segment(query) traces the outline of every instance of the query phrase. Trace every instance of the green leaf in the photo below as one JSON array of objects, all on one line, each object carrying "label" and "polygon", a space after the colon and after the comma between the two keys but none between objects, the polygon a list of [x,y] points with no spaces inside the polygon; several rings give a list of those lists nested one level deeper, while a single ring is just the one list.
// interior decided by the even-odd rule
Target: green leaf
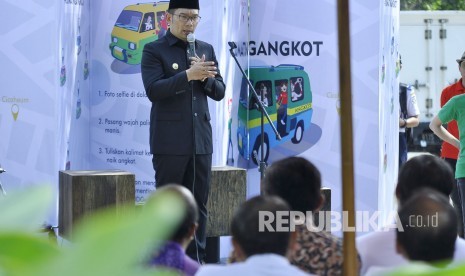
[{"label": "green leaf", "polygon": [[37,276],[63,275],[70,276],[97,276],[108,275],[117,276],[154,275],[152,270],[143,269],[145,259],[150,251],[162,242],[179,223],[183,215],[184,203],[177,195],[171,192],[157,194],[140,210],[136,211],[134,206],[116,209],[114,208],[99,212],[82,220],[82,224],[74,228],[75,235],[72,239],[72,246],[65,248],[63,253],[41,269],[32,275]]},{"label": "green leaf", "polygon": [[461,276],[465,275],[465,266],[462,265],[457,267],[447,268],[442,269],[430,267],[424,263],[419,263],[413,262],[397,269],[393,269],[393,272],[386,275],[397,276],[433,276],[437,275],[446,276]]},{"label": "green leaf", "polygon": [[45,239],[34,236],[32,234],[28,234],[15,232],[11,232],[7,233],[3,232],[0,235],[0,267],[10,275],[27,275],[28,273],[33,276],[34,268],[42,264],[41,263],[49,261],[59,255],[59,249],[51,243]]},{"label": "green leaf", "polygon": [[24,190],[16,191],[0,197],[0,223],[0,232],[5,231],[15,231],[34,232],[38,231],[46,219],[48,213],[53,202],[52,197],[52,190],[50,186],[46,185],[38,185],[34,186],[31,186]]}]

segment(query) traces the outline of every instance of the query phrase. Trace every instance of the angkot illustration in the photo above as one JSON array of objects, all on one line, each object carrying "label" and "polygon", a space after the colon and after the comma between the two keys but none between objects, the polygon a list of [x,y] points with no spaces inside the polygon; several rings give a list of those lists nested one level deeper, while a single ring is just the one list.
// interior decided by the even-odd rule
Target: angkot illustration
[{"label": "angkot illustration", "polygon": [[85,50],[85,60],[84,62],[83,77],[85,81],[88,77],[89,75],[89,69],[88,54],[87,45],[86,43]]},{"label": "angkot illustration", "polygon": [[71,164],[69,154],[70,156],[69,151],[69,142],[68,140],[67,147],[67,152],[66,159],[65,170],[70,170],[71,168]]},{"label": "angkot illustration", "polygon": [[258,94],[263,100],[264,106],[277,130],[282,138],[281,140],[277,140],[272,128],[266,119],[264,127],[264,145],[261,149],[261,113],[256,107],[256,101],[252,94],[248,92],[248,88],[247,81],[244,79],[241,87],[238,110],[238,123],[237,132],[238,150],[241,156],[247,160],[251,159],[255,164],[259,164],[255,155],[260,159],[262,149],[264,153],[266,163],[271,149],[290,140],[295,144],[300,143],[303,137],[305,131],[310,129],[312,115],[313,111],[312,104],[312,94],[310,82],[308,75],[304,70],[304,67],[299,65],[283,64],[284,65],[253,67],[245,71],[250,75],[250,80]]},{"label": "angkot illustration", "polygon": [[228,142],[227,155],[227,159],[226,164],[232,166],[234,165],[234,154],[232,138],[232,114],[232,98],[229,98],[228,103],[228,117],[229,115],[228,124]]},{"label": "angkot illustration", "polygon": [[66,82],[66,69],[64,61],[64,50],[62,47],[62,53],[61,62],[62,64],[60,72],[60,86],[64,86],[64,85]]},{"label": "angkot illustration", "polygon": [[381,69],[381,83],[385,83],[384,82],[386,71],[386,69],[385,58],[383,54],[383,61]]},{"label": "angkot illustration", "polygon": [[401,56],[399,53],[398,56],[396,59],[396,65],[395,72],[396,78],[398,77],[401,70],[402,61],[401,60]]},{"label": "angkot illustration", "polygon": [[111,42],[109,46],[112,56],[116,59],[128,64],[135,65],[140,64],[143,49],[146,44],[164,36],[168,28],[165,14],[168,7],[169,1],[160,1],[149,3],[140,3],[126,6],[120,14],[115,24],[111,33]]},{"label": "angkot illustration", "polygon": [[80,89],[80,84],[78,80],[77,89],[77,96],[76,113],[76,119],[79,119],[81,115],[82,110],[81,109]]},{"label": "angkot illustration", "polygon": [[78,55],[80,54],[81,50],[81,41],[80,24],[80,18],[78,18],[78,25],[77,29],[78,28],[76,40],[77,54]]}]

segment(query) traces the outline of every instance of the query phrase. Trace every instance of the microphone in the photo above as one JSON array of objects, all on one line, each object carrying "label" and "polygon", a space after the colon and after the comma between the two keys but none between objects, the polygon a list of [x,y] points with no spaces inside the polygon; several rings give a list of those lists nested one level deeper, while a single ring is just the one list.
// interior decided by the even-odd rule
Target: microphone
[{"label": "microphone", "polygon": [[228,42],[228,46],[229,45],[231,49],[233,49],[237,48],[237,46],[234,42],[230,41],[232,42]]},{"label": "microphone", "polygon": [[188,56],[191,57],[196,57],[195,44],[195,35],[193,33],[189,33],[187,36],[187,42],[189,43],[189,47]]}]

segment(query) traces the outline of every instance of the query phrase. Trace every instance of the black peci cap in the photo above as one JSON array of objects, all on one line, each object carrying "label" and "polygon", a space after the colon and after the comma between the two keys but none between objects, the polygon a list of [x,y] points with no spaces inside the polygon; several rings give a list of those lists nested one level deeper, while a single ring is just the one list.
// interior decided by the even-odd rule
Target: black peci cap
[{"label": "black peci cap", "polygon": [[465,61],[465,52],[464,52],[461,58],[456,60],[460,65],[462,61]]},{"label": "black peci cap", "polygon": [[176,9],[180,8],[189,9],[195,9],[199,10],[199,0],[170,0],[168,9]]}]

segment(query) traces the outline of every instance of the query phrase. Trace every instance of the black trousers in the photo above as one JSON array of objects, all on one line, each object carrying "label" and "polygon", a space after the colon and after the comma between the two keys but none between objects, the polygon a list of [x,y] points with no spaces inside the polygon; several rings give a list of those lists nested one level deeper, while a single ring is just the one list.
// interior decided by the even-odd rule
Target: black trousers
[{"label": "black trousers", "polygon": [[157,188],[167,184],[179,184],[190,190],[193,194],[199,209],[199,219],[194,241],[187,247],[187,253],[191,258],[200,262],[204,260],[205,256],[206,238],[207,208],[207,204],[210,187],[212,156],[210,153],[203,155],[195,155],[195,160],[193,155],[178,156],[166,155],[154,155],[152,160],[155,173],[156,186]]},{"label": "black trousers", "polygon": [[[465,204],[464,206],[465,194],[465,177],[460,179],[456,179],[455,184],[454,182],[453,190],[451,194],[451,198],[453,202],[456,211],[458,215],[458,220],[459,224],[458,227],[458,233],[460,237],[464,238],[464,227],[465,229],[464,223],[465,219],[464,216],[465,212],[464,210]],[[451,166],[455,175],[457,159],[445,158],[444,160]]]},{"label": "black trousers", "polygon": [[407,141],[407,137],[405,132],[399,132],[399,169],[407,160],[408,154]]},{"label": "black trousers", "polygon": [[459,236],[463,238],[464,234],[465,224],[464,225],[465,219],[464,215],[465,213],[465,178],[458,178],[456,184],[456,195],[461,204],[457,206],[456,210],[461,210],[457,212],[459,215]]}]

